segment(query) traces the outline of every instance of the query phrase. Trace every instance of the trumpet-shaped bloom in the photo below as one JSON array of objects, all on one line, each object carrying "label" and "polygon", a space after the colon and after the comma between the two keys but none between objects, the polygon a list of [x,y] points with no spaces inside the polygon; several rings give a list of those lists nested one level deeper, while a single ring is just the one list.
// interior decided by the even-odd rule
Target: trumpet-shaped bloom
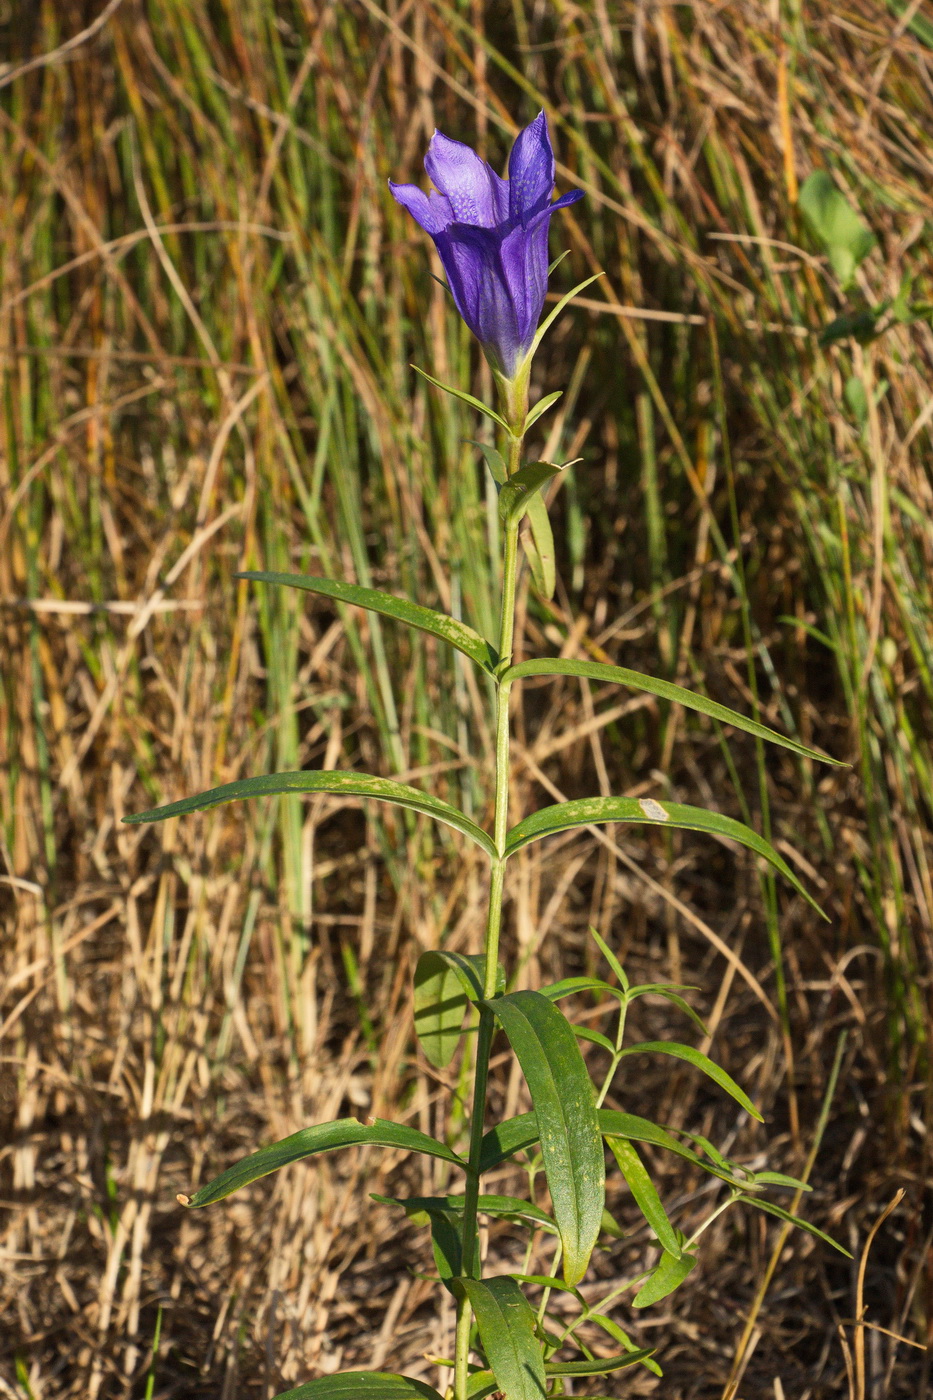
[{"label": "trumpet-shaped bloom", "polygon": [[549,224],[552,213],[582,198],[583,191],[574,190],[551,203],[556,170],[544,111],[516,137],[509,159],[508,179],[501,178],[472,148],[435,130],[425,160],[425,168],[436,189],[427,194],[416,185],[389,183],[391,192],[433,239],[443,265],[449,287],[460,315],[481,343],[493,367],[508,380],[512,378],[531,347],[543,308],[547,286]]}]

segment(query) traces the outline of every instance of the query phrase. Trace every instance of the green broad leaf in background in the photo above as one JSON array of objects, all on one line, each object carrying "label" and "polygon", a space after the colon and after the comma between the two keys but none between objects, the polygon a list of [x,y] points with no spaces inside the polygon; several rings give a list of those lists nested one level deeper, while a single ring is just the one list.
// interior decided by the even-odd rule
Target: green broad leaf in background
[{"label": "green broad leaf in background", "polygon": [[801,1229],[831,1246],[847,1258],[852,1258],[852,1254],[831,1237],[804,1219],[794,1215],[773,1203],[755,1196],[744,1194],[738,1198],[758,1209],[796,1227]]},{"label": "green broad leaf in background", "polygon": [[531,407],[526,417],[524,425],[524,431],[526,434],[533,425],[548,409],[554,405],[563,393],[561,389],[548,394]]},{"label": "green broad leaf in background", "polygon": [[651,798],[597,797],[569,801],[543,808],[527,817],[508,832],[506,854],[510,856],[529,843],[574,827],[610,822],[632,822],[642,824],[667,825],[672,828],[701,831],[738,842],[769,861],[824,919],[829,919],[802,884],[788,864],[772,845],[745,824],[714,811],[672,802],[661,803]]},{"label": "green broad leaf in background", "polygon": [[556,588],[556,558],[553,533],[544,499],[537,492],[528,502],[527,513],[530,529],[530,536],[523,536],[523,545],[537,591],[546,599],[552,599]]},{"label": "green broad leaf in background", "polygon": [[630,1141],[620,1138],[609,1138],[608,1144],[636,1203],[665,1251],[679,1257],[682,1252],[678,1235],[669,1219],[655,1187],[640,1157]]},{"label": "green broad leaf in background", "polygon": [[639,1290],[632,1301],[632,1306],[639,1309],[653,1305],[676,1290],[681,1285],[697,1263],[697,1255],[681,1250],[677,1256],[664,1252],[661,1259]]},{"label": "green broad leaf in background", "polygon": [[508,433],[510,429],[508,424],[504,418],[490,407],[472,395],[458,388],[444,384],[416,365],[410,365],[413,370],[434,386],[467,404],[494,421]]},{"label": "green broad leaf in background", "polygon": [[764,1122],[762,1115],[737,1083],[719,1066],[707,1056],[694,1048],[672,1041],[653,1041],[631,1046],[621,1052],[620,1058],[639,1053],[663,1053],[685,1061],[705,1074],[734,1099],[741,1107],[758,1121]]},{"label": "green broad leaf in background", "polygon": [[156,808],[124,817],[123,822],[131,824],[159,821],[242,799],[280,795],[297,795],[314,793],[355,796],[383,801],[419,812],[468,835],[492,857],[497,853],[489,836],[458,809],[432,795],[392,780],[359,773],[313,770],[272,774],[225,784],[214,789]]},{"label": "green broad leaf in background", "polygon": [[445,1068],[454,1056],[460,1039],[464,1015],[469,1001],[476,1001],[483,996],[483,957],[450,953],[443,950],[428,950],[419,956],[414,976],[414,1026],[423,1050],[429,1061],[438,1068]]},{"label": "green broad leaf in background", "polygon": [[365,1125],[352,1117],[306,1128],[277,1143],[267,1146],[239,1161],[182,1203],[195,1210],[223,1199],[239,1189],[285,1166],[321,1153],[352,1146],[375,1145],[417,1152],[440,1158],[460,1167],[465,1165],[462,1159],[444,1144],[408,1126],[379,1119]]},{"label": "green broad leaf in background", "polygon": [[469,626],[447,615],[408,600],[382,591],[349,583],[311,576],[261,571],[243,571],[234,576],[240,579],[285,586],[328,597],[342,603],[355,605],[394,619],[444,641],[466,655],[487,673],[493,673],[499,658],[494,648]]},{"label": "green broad leaf in background", "polygon": [[534,675],[564,675],[623,685],[684,706],[718,721],[790,750],[804,757],[838,766],[847,766],[839,761],[801,744],[738,712],[678,685],[626,668],[602,663],[563,658],[528,659],[508,668],[501,679],[511,680]]},{"label": "green broad leaf in background", "polygon": [[454,1281],[454,1289],[466,1297],[473,1311],[483,1349],[499,1389],[506,1400],[544,1400],[547,1390],[543,1358],[535,1333],[535,1314],[516,1281],[507,1275],[483,1280],[464,1278]]},{"label": "green broad leaf in background", "polygon": [[529,463],[524,466],[510,478],[500,489],[498,501],[499,517],[506,526],[518,523],[529,509],[531,502],[548,482],[564,469],[543,461]]},{"label": "green broad leaf in background", "polygon": [[876,242],[874,235],[825,170],[816,170],[806,180],[799,190],[798,206],[810,230],[824,246],[831,265],[844,288],[850,285],[857,269]]},{"label": "green broad leaf in background", "polygon": [[652,1354],[652,1349],[643,1349],[608,1358],[596,1358],[589,1360],[566,1362],[545,1362],[545,1371],[548,1376],[590,1376],[607,1374],[647,1360]]},{"label": "green broad leaf in background", "polygon": [[562,1265],[565,1282],[574,1286],[583,1278],[600,1230],[605,1198],[605,1166],[603,1148],[591,1082],[570,1023],[553,1003],[536,991],[517,991],[487,1003],[501,1024],[518,1059],[532,1099],[546,1177],[562,1245]]},{"label": "green broad leaf in background", "polygon": [[375,1372],[348,1372],[340,1374],[324,1376],[278,1395],[274,1400],[441,1400],[439,1393],[432,1387],[424,1382],[395,1374]]}]

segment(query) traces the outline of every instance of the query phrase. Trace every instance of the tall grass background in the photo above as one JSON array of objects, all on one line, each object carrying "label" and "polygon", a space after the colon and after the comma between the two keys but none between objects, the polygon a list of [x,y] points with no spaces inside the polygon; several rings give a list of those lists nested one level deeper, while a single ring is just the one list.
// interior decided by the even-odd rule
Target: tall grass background
[{"label": "tall grass background", "polygon": [[[589,922],[610,937],[634,971],[691,983],[718,1056],[765,1108],[767,1129],[747,1125],[690,1076],[644,1064],[617,1087],[617,1103],[712,1137],[748,1160],[799,1172],[817,1147],[806,1212],[855,1251],[851,1270],[809,1239],[731,1214],[708,1232],[702,1267],[658,1315],[624,1320],[641,1342],[662,1342],[666,1378],[625,1379],[615,1394],[678,1397],[916,1397],[927,1392],[931,1333],[931,811],[933,330],[928,320],[821,347],[817,333],[840,312],[893,297],[908,274],[916,301],[933,300],[933,25],[925,5],[866,0],[676,5],[588,0],[132,0],[102,5],[42,0],[0,10],[0,412],[0,914],[3,918],[0,1017],[0,1393],[16,1397],[261,1396],[337,1367],[394,1365],[434,1379],[452,1318],[436,1314],[425,1241],[367,1200],[390,1182],[432,1188],[435,1170],[382,1154],[330,1156],[192,1217],[174,1199],[255,1145],[330,1116],[397,1113],[429,1131],[452,1131],[446,1088],[414,1049],[408,986],[422,946],[475,947],[484,874],[456,836],[333,799],[227,808],[158,828],[120,828],[123,813],[252,773],[305,766],[354,767],[425,783],[486,817],[489,787],[482,687],[457,659],[370,616],[234,582],[244,566],[331,574],[405,593],[491,629],[496,512],[471,439],[484,431],[466,410],[418,381],[409,364],[488,392],[477,351],[430,276],[427,242],[388,197],[386,177],[414,179],[434,126],[473,143],[499,167],[517,125],[548,109],[563,187],[588,193],[560,225],[561,289],[600,268],[606,274],[562,320],[538,358],[541,387],[567,386],[536,447],[547,458],[581,457],[554,503],[561,583],[552,604],[522,586],[520,648],[614,660],[697,686],[849,761],[851,770],[820,770],[661,705],[572,682],[525,683],[517,704],[516,793],[521,805],[602,790],[709,803],[769,830],[832,915],[828,926],[734,853],[689,835],[610,828],[565,837],[515,861],[506,920],[524,983],[590,966]],[[879,238],[847,298],[797,215],[798,185],[816,167],[827,169]],[[595,1267],[620,1278],[649,1245],[621,1188],[610,1202],[628,1233]],[[705,1203],[691,1174],[657,1161],[669,1206],[685,1221]],[[515,1112],[524,1090],[502,1061],[494,1092]],[[878,1232],[859,1282],[868,1232],[901,1187],[906,1194]],[[673,1035],[668,1010],[648,1005],[639,1025]],[[503,1226],[487,1241],[491,1258],[516,1247]]]}]

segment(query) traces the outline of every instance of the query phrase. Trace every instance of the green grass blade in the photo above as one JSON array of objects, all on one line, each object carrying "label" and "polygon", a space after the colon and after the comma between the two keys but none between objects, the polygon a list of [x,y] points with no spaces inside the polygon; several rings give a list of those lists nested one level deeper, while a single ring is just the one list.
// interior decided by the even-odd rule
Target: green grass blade
[{"label": "green grass blade", "polygon": [[605,1200],[605,1171],[603,1149],[591,1082],[571,1025],[555,1005],[537,991],[518,991],[487,1003],[505,1031],[522,1068],[534,1106],[545,1171],[563,1247],[562,1261],[565,1281],[573,1286],[583,1278],[599,1232]]},{"label": "green grass blade", "polygon": [[743,823],[718,813],[687,805],[642,798],[600,797],[574,800],[544,808],[532,814],[509,831],[506,854],[510,856],[529,843],[574,827],[609,822],[629,822],[658,825],[704,832],[739,842],[766,860],[779,871],[823,918],[827,917],[785,861],[769,842]]},{"label": "green grass blade", "polygon": [[455,619],[424,606],[379,590],[339,581],[311,576],[261,571],[246,571],[236,574],[237,578],[295,588],[364,608],[394,619],[443,640],[467,656],[486,672],[492,674],[498,662],[498,656],[494,648],[469,626]]},{"label": "green grass blade", "polygon": [[454,828],[469,836],[491,856],[495,856],[495,848],[489,836],[456,808],[436,797],[395,781],[364,774],[314,770],[266,775],[222,785],[212,790],[159,807],[125,817],[124,822],[132,824],[160,821],[173,817],[207,809],[236,800],[267,796],[324,793],[335,795],[350,795],[379,800],[420,812]]},{"label": "green grass blade", "polygon": [[237,1190],[292,1163],[323,1153],[346,1147],[373,1145],[412,1151],[440,1158],[455,1165],[463,1166],[463,1160],[444,1144],[408,1126],[376,1118],[372,1124],[363,1124],[353,1117],[305,1128],[285,1139],[261,1149],[235,1164],[183,1202],[189,1208],[198,1209],[223,1199]]},{"label": "green grass blade", "polygon": [[719,1066],[707,1056],[694,1048],[672,1041],[652,1041],[629,1047],[620,1053],[622,1058],[639,1053],[663,1053],[687,1062],[705,1074],[716,1083],[758,1121],[763,1121],[762,1115],[737,1083]]},{"label": "green grass blade", "polygon": [[544,1400],[547,1388],[542,1352],[535,1334],[535,1314],[516,1281],[507,1275],[482,1281],[466,1278],[454,1281],[454,1289],[466,1296],[473,1311],[484,1351],[499,1388],[506,1400]]},{"label": "green grass blade", "polygon": [[837,766],[848,766],[843,763],[797,742],[727,707],[673,683],[625,668],[601,663],[565,658],[528,659],[510,668],[502,675],[505,681],[533,675],[565,675],[624,685],[679,704],[805,757]]}]

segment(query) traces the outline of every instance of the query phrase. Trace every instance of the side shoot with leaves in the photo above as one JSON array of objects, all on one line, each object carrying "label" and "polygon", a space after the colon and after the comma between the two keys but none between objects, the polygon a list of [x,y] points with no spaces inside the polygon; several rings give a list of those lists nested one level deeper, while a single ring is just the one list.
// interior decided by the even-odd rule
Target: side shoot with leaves
[{"label": "side shoot with leaves", "polygon": [[[196,1210],[298,1160],[364,1144],[427,1154],[448,1164],[453,1185],[449,1195],[381,1200],[429,1229],[439,1282],[456,1300],[457,1319],[448,1400],[477,1400],[494,1394],[517,1400],[563,1395],[567,1378],[599,1378],[631,1366],[661,1371],[650,1351],[634,1345],[610,1312],[625,1295],[636,1310],[652,1306],[677,1289],[696,1265],[699,1238],[714,1218],[740,1201],[834,1242],[772,1201],[770,1191],[803,1185],[778,1173],[749,1171],[700,1138],[603,1105],[626,1060],[637,1053],[673,1057],[707,1076],[747,1114],[761,1117],[741,1087],[708,1057],[681,1041],[627,1042],[627,1008],[642,995],[661,996],[703,1029],[680,987],[661,983],[634,985],[598,930],[590,931],[606,967],[606,978],[572,977],[538,990],[520,989],[499,958],[503,889],[510,858],[528,844],[573,827],[607,822],[679,827],[738,842],[770,863],[811,905],[813,900],[782,856],[752,828],[710,809],[651,799],[596,797],[544,807],[509,827],[510,695],[514,682],[528,676],[569,676],[627,687],[677,703],[814,760],[833,761],[699,694],[627,668],[569,659],[533,658],[512,664],[520,523],[529,515],[530,537],[523,541],[536,587],[549,597],[554,587],[554,542],[542,490],[562,469],[548,463],[523,461],[524,434],[558,396],[550,393],[529,409],[529,364],[545,330],[577,288],[540,324],[548,275],[547,236],[551,213],[579,196],[575,191],[552,204],[554,164],[544,113],[520,133],[511,152],[508,180],[502,179],[468,147],[435,133],[425,163],[436,189],[429,197],[416,186],[392,186],[393,193],[434,239],[457,308],[483,346],[498,385],[501,413],[457,389],[448,390],[495,420],[504,449],[481,448],[498,490],[503,539],[500,626],[495,643],[458,620],[385,592],[321,578],[258,571],[239,575],[265,585],[295,588],[375,612],[436,637],[469,658],[493,689],[496,763],[492,830],[485,829],[454,806],[410,785],[358,772],[291,771],[240,781],[126,819],[155,822],[239,799],[273,794],[346,793],[411,809],[457,829],[483,851],[491,867],[485,935],[470,955],[439,948],[423,953],[414,974],[415,1031],[430,1064],[444,1070],[461,1050],[471,1068],[472,1108],[466,1140],[454,1147],[401,1123],[347,1119],[315,1125],[251,1154],[183,1202]],[[606,1164],[621,1173],[653,1236],[652,1262],[597,1301],[586,1301],[579,1289],[600,1236],[619,1233],[605,1209]],[[689,1237],[670,1219],[646,1165],[643,1148],[671,1153],[717,1180],[722,1192],[710,1215]],[[507,1220],[553,1240],[551,1272],[484,1275],[479,1248],[479,1217]],[[353,1372],[308,1381],[278,1400],[441,1400],[440,1393],[421,1380],[384,1373]],[[491,1047],[501,1031],[512,1048],[528,1089],[533,1111],[487,1126],[486,1100]],[[585,994],[614,1006],[612,1034],[572,1023],[560,1003]],[[483,1178],[508,1163],[525,1167],[528,1198],[485,1193]],[[601,1083],[592,1082],[580,1042],[596,1042],[610,1057]],[[579,1332],[596,1324],[617,1347],[614,1356],[596,1358]],[[550,1306],[554,1293],[576,1311]],[[533,1189],[542,1175],[548,1192]]]}]

